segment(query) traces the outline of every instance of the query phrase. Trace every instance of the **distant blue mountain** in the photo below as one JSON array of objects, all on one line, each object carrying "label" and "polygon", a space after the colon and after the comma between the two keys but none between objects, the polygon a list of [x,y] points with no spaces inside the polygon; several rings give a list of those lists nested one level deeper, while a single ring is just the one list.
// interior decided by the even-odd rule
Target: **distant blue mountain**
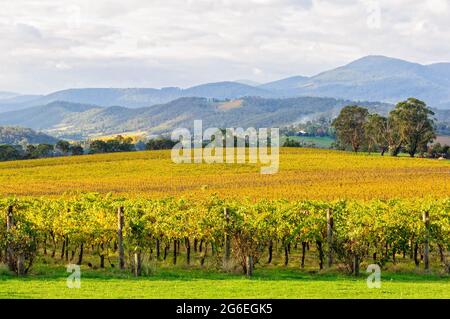
[{"label": "distant blue mountain", "polygon": [[7,99],[15,97],[19,95],[19,94],[11,92],[0,91],[0,100],[3,99]]},{"label": "distant blue mountain", "polygon": [[291,90],[294,92],[302,87],[303,87],[304,83],[308,81],[309,79],[308,77],[300,76],[294,76],[288,78],[268,83],[260,85],[259,87],[268,90],[287,91]]},{"label": "distant blue mountain", "polygon": [[106,107],[118,105],[129,108],[137,108],[167,103],[183,97],[198,97],[216,99],[235,99],[245,97],[282,98],[310,96],[315,97],[326,97],[356,101],[367,101],[382,102],[394,104],[409,97],[416,97],[423,100],[432,107],[442,109],[450,109],[450,63],[440,63],[428,65],[423,65],[402,60],[380,56],[368,56],[341,67],[321,73],[311,77],[295,76],[259,85],[252,85],[247,81],[208,83],[184,89],[173,87],[159,89],[149,88],[84,88],[63,90],[43,96],[23,95],[18,95],[14,93],[0,92],[0,113],[28,108],[35,106],[44,105],[57,101],[95,105]]},{"label": "distant blue mountain", "polygon": [[298,77],[293,77],[265,84],[259,87],[277,91],[279,95],[288,96],[308,96],[341,98],[345,99],[377,101],[391,103],[396,103],[409,97],[416,97],[427,102],[430,106],[443,109],[450,109],[450,63],[443,63],[424,65],[382,56],[367,56],[344,66],[324,72],[310,78]]},{"label": "distant blue mountain", "polygon": [[219,82],[200,85],[185,89],[173,87],[159,89],[147,88],[91,88],[71,89],[59,91],[46,95],[20,101],[20,97],[14,97],[14,100],[0,100],[0,112],[4,112],[23,109],[34,106],[43,105],[57,101],[64,101],[73,103],[92,104],[105,107],[118,105],[131,108],[143,107],[165,103],[184,97],[198,97],[224,99],[230,99],[248,96],[271,97],[273,93],[266,90],[237,82]]}]

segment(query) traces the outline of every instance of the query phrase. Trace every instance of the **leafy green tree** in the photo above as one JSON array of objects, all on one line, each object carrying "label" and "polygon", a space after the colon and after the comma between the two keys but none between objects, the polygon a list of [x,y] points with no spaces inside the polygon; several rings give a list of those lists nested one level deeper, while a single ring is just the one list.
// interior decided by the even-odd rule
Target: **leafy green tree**
[{"label": "leafy green tree", "polygon": [[71,150],[71,146],[69,142],[63,140],[59,140],[56,145],[56,149],[58,150],[65,155],[67,155]]},{"label": "leafy green tree", "polygon": [[388,119],[378,114],[370,114],[367,119],[365,126],[365,133],[369,151],[374,147],[380,148],[382,157],[389,147],[388,134]]},{"label": "leafy green tree", "polygon": [[112,151],[115,152],[128,152],[136,150],[133,143],[133,139],[130,137],[124,137],[121,135],[117,135],[114,140],[107,141],[114,143],[115,146]]},{"label": "leafy green tree", "polygon": [[446,145],[441,145],[440,143],[436,143],[429,147],[428,151],[429,155],[433,158],[443,157],[444,158],[448,158],[450,153],[449,150],[450,150],[450,146]]},{"label": "leafy green tree", "polygon": [[36,146],[31,144],[27,144],[25,148],[25,157],[26,159],[30,159],[35,158],[36,150]]},{"label": "leafy green tree", "polygon": [[386,135],[388,142],[389,148],[389,152],[391,156],[397,156],[401,151],[404,143],[400,135],[400,132],[399,127],[400,123],[394,118],[393,119],[390,115],[387,122]]},{"label": "leafy green tree", "polygon": [[345,147],[350,146],[354,152],[357,152],[365,142],[365,126],[367,119],[369,113],[367,109],[356,105],[350,105],[352,106],[347,106],[342,109],[338,117],[332,122],[332,126],[336,129],[336,135],[339,143]]},{"label": "leafy green tree", "polygon": [[89,145],[90,153],[99,153],[120,152],[128,152],[134,150],[134,146],[131,138],[125,138],[119,135],[115,138],[107,141],[100,140],[96,140],[92,141]]},{"label": "leafy green tree", "polygon": [[434,114],[427,106],[424,102],[414,98],[409,98],[408,100],[401,102],[396,105],[395,109],[390,112],[390,120],[394,125],[402,142],[410,156],[414,157],[418,150],[424,147],[435,138],[435,128],[433,119],[429,118]]},{"label": "leafy green tree", "polygon": [[161,137],[162,138],[153,139],[149,140],[146,144],[146,149],[149,150],[157,150],[170,149],[178,142],[175,142],[170,139]]},{"label": "leafy green tree", "polygon": [[283,147],[300,147],[303,145],[300,142],[296,141],[293,139],[287,138],[285,142],[283,143]]},{"label": "leafy green tree", "polygon": [[22,157],[20,152],[18,149],[11,145],[0,145],[0,161],[4,161],[22,159],[20,158]]},{"label": "leafy green tree", "polygon": [[106,153],[108,150],[107,144],[105,141],[99,140],[95,140],[90,143],[89,148],[90,153]]},{"label": "leafy green tree", "polygon": [[133,144],[131,138],[123,138],[120,134],[117,138],[107,141],[107,148],[108,152],[129,152],[134,150],[135,149]]},{"label": "leafy green tree", "polygon": [[76,156],[78,155],[82,155],[84,154],[84,150],[82,146],[80,145],[75,145],[71,146],[70,150],[72,154],[72,155]]},{"label": "leafy green tree", "polygon": [[54,145],[48,144],[40,144],[36,147],[36,151],[37,157],[47,157],[51,156],[54,150]]},{"label": "leafy green tree", "polygon": [[34,145],[29,144],[26,148],[25,154],[25,158],[30,159],[40,158],[47,157],[51,156],[54,150],[54,146],[50,144],[40,144],[36,146]]}]

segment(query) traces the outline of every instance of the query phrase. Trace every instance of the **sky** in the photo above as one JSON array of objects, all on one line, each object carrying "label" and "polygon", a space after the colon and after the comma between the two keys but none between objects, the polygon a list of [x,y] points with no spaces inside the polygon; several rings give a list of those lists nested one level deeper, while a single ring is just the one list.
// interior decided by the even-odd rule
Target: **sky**
[{"label": "sky", "polygon": [[296,75],[310,76],[372,54],[390,56],[424,64],[450,61],[450,1],[446,0],[171,0],[138,0],[116,1],[92,0],[0,0],[0,91],[43,94],[62,89],[80,87],[163,87],[172,86],[187,87],[201,83],[247,79],[261,83]]}]

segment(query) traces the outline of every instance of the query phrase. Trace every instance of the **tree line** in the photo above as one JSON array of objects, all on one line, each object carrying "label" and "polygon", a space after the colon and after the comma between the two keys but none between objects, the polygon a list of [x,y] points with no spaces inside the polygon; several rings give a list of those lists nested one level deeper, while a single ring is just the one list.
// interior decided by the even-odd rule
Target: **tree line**
[{"label": "tree line", "polygon": [[405,101],[399,102],[387,117],[374,113],[370,114],[367,108],[356,105],[352,105],[344,107],[338,116],[331,124],[335,129],[338,147],[344,149],[350,149],[356,152],[363,149],[370,151],[379,151],[383,156],[387,151],[391,156],[396,156],[403,151],[413,157],[418,153],[429,153],[437,155],[448,155],[449,147],[438,145],[430,148],[429,145],[436,137],[436,130],[434,121],[432,117],[434,113],[424,102],[414,98],[410,98]]},{"label": "tree line", "polygon": [[146,142],[141,141],[133,142],[132,138],[127,138],[119,135],[114,138],[106,140],[98,139],[89,141],[71,143],[65,140],[60,140],[55,144],[42,143],[40,144],[14,145],[5,144],[0,146],[0,161],[21,160],[65,156],[76,156],[88,154],[110,153],[117,152],[128,152],[144,150],[154,150],[171,149],[176,143],[168,138],[162,137],[151,139]]}]

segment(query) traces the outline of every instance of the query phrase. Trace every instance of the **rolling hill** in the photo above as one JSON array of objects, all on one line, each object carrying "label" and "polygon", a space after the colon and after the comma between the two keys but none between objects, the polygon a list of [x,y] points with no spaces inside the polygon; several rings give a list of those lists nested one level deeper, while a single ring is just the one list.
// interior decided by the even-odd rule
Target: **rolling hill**
[{"label": "rolling hill", "polygon": [[5,144],[13,145],[26,144],[41,144],[39,143],[55,144],[58,140],[55,138],[46,134],[35,131],[27,128],[15,127],[0,127],[0,145]]},{"label": "rolling hill", "polygon": [[[283,126],[321,116],[332,116],[337,114],[341,107],[353,102],[328,98],[317,98],[305,97],[281,99],[250,97],[234,100],[222,100],[193,97],[176,99],[168,103],[155,105],[149,107],[132,109],[118,106],[106,107],[65,102],[53,102],[45,105],[4,113],[0,118],[0,125],[15,125],[27,127],[60,137],[78,139],[90,136],[139,131],[143,131],[153,134],[157,134],[169,132],[178,127],[191,127],[195,119],[202,119],[205,127],[274,127]],[[388,110],[391,105],[376,103],[361,103],[375,110]]]},{"label": "rolling hill", "polygon": [[5,99],[13,98],[19,95],[19,94],[11,92],[0,91],[0,100]]}]

